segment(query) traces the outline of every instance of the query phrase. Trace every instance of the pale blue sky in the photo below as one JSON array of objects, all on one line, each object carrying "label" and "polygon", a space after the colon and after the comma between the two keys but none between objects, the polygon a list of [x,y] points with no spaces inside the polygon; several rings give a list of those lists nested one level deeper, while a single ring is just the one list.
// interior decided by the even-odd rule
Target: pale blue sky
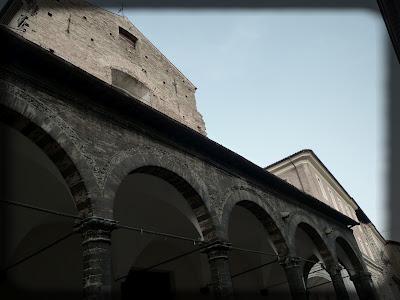
[{"label": "pale blue sky", "polygon": [[245,10],[161,10],[130,9],[124,8],[124,15],[198,87],[196,94],[198,108],[204,117],[209,137],[260,166],[265,166],[304,148],[312,149],[359,204],[382,233],[386,236],[385,211],[385,161],[386,125],[385,121],[386,81],[386,58],[387,36],[383,22],[378,15],[366,10]]}]

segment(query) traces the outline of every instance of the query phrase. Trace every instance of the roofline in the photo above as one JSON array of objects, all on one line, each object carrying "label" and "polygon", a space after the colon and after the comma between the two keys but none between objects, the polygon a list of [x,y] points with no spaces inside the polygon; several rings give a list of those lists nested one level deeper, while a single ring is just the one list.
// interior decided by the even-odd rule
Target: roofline
[{"label": "roofline", "polygon": [[[332,218],[336,222],[343,225],[358,225],[359,223],[310,195],[299,190],[290,184],[214,141],[181,123],[162,113],[92,75],[32,42],[25,39],[5,26],[0,26],[0,38],[5,42],[0,49],[1,53],[0,58],[3,68],[14,70],[24,70],[28,79],[36,85],[73,101],[78,101],[71,98],[70,93],[62,94],[63,89],[73,88],[73,91],[90,99],[96,99],[96,105],[107,108],[110,113],[114,113],[130,121],[134,129],[201,159],[236,176],[243,177],[254,185],[266,190],[279,194],[284,197],[307,206],[314,210]],[[68,85],[63,84],[67,79]]]},{"label": "roofline", "polygon": [[[373,230],[375,230],[379,235],[381,239],[385,242],[387,242],[387,241],[384,236],[383,236],[372,222],[370,222],[369,226],[370,224],[373,228]],[[360,209],[361,211],[361,208]]]},{"label": "roofline", "polygon": [[[264,168],[267,170],[280,164],[287,161],[290,162],[291,159],[296,157],[302,154],[308,154],[312,155],[313,158],[317,160],[317,161],[334,181],[343,191],[353,203],[357,206],[357,210],[359,210],[362,217],[365,221],[366,224],[371,224],[374,228],[374,229],[380,236],[384,241],[386,241],[385,239],[376,227],[371,221],[360,206],[355,200],[346,190],[340,183],[333,175],[323,162],[322,162],[312,149],[303,149],[301,150],[296,152],[278,161],[273,163],[266,167]],[[358,213],[357,215],[356,213],[357,217],[358,219]]]},{"label": "roofline", "polygon": [[400,241],[390,240],[386,240],[386,244],[393,244],[399,246],[400,246]]},{"label": "roofline", "polygon": [[[157,53],[161,55],[162,58],[166,60],[179,75],[183,77],[183,78],[193,89],[193,93],[196,94],[197,87],[169,60],[149,39],[126,17],[113,12],[98,5],[90,2],[89,0],[70,0],[72,4],[83,7],[92,7],[107,13],[115,17],[128,21],[135,29],[141,33],[143,37],[146,41]],[[16,0],[8,0],[1,10],[0,13],[0,20],[9,8],[11,4]]]},{"label": "roofline", "polygon": [[319,158],[312,149],[303,149],[291,155],[280,160],[279,161],[269,165],[270,166],[265,167],[265,169],[268,169],[277,165],[283,162],[288,161],[293,158],[301,154],[311,154],[317,161],[333,179],[338,186],[343,190],[346,195],[350,199],[359,207],[359,206],[349,193],[346,190],[335,177],[326,166]]}]

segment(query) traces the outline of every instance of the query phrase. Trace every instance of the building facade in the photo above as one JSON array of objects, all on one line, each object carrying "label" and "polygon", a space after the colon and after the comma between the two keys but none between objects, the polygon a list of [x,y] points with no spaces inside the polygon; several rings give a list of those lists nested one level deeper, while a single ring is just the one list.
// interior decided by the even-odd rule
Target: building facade
[{"label": "building facade", "polygon": [[382,299],[395,299],[400,297],[400,286],[396,283],[396,279],[399,273],[390,267],[390,261],[397,260],[395,252],[388,249],[387,242],[365,214],[356,202],[346,191],[319,159],[312,150],[302,150],[267,167],[266,170],[278,176],[298,189],[319,199],[331,207],[360,223],[352,228],[355,238],[360,249],[364,260],[372,277],[374,284],[378,289]]},{"label": "building facade", "polygon": [[[264,170],[206,137],[204,123],[196,108],[193,85],[126,19],[82,2],[72,1],[9,1],[1,12],[1,35],[0,110],[2,165],[1,205],[2,276],[0,292],[10,300],[29,293],[46,298],[122,299],[159,296],[169,299],[206,298],[235,299],[379,299],[374,272],[365,258],[371,255],[371,264],[379,270],[380,264],[375,262],[375,249],[370,253],[361,246],[358,233],[350,228],[363,227],[350,211],[338,210],[318,194],[318,185],[299,181],[301,188],[272,174],[277,170]],[[342,190],[333,191],[346,200]]]}]

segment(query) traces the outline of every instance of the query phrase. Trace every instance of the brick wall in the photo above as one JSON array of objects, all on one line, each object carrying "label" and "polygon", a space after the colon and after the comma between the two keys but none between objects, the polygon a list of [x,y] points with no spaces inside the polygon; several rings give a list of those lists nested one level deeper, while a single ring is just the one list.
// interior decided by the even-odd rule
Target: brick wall
[{"label": "brick wall", "polygon": [[[3,17],[1,21],[14,29],[19,34],[97,77],[112,84],[112,68],[121,71],[127,74],[129,78],[133,78],[142,83],[148,92],[146,96],[138,99],[145,103],[201,133],[206,134],[204,122],[196,107],[195,94],[196,87],[170,62],[130,22],[126,17],[120,16],[78,0],[62,0],[56,1],[45,0],[17,1],[22,4],[14,9],[13,13]],[[134,44],[120,33],[121,27],[138,39]],[[138,96],[130,91],[133,96]]]}]

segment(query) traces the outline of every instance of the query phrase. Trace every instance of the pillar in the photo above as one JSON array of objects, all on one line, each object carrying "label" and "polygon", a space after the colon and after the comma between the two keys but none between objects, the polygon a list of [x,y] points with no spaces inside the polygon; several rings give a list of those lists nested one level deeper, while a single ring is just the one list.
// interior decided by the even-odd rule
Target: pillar
[{"label": "pillar", "polygon": [[308,299],[305,285],[303,277],[302,269],[300,264],[300,260],[298,258],[290,257],[283,257],[279,262],[285,271],[291,295],[293,300],[306,300]]},{"label": "pillar", "polygon": [[333,284],[337,299],[345,300],[349,300],[349,296],[345,285],[343,279],[341,271],[342,269],[340,266],[336,264],[330,268],[328,266],[328,272],[331,278]]},{"label": "pillar", "polygon": [[357,292],[357,294],[360,300],[378,300],[378,298],[372,282],[371,275],[369,272],[364,271],[360,271],[355,274],[350,276],[350,278],[352,281],[354,285]]},{"label": "pillar", "polygon": [[233,288],[231,278],[228,256],[230,247],[230,244],[220,241],[214,241],[202,252],[207,254],[210,269],[211,277],[211,288],[213,295],[215,299],[233,299]]},{"label": "pillar", "polygon": [[114,221],[106,219],[94,217],[88,217],[80,222],[76,227],[76,231],[80,232],[82,236],[83,270],[83,298],[86,300],[99,299],[103,300],[107,299],[111,299],[112,276],[111,253],[111,233],[116,224]]}]

